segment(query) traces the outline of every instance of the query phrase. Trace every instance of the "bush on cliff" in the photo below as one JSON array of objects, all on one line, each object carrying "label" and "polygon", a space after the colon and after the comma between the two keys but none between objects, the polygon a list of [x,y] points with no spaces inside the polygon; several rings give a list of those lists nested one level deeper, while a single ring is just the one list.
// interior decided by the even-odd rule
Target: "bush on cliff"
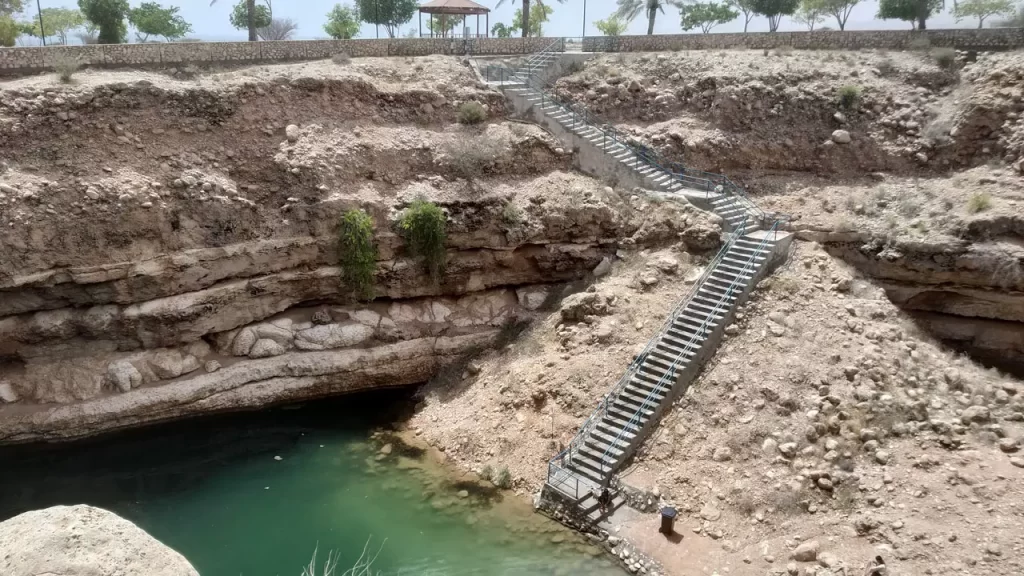
[{"label": "bush on cliff", "polygon": [[405,238],[411,252],[416,256],[423,258],[432,279],[437,280],[443,272],[445,261],[445,237],[446,218],[443,211],[434,203],[421,199],[416,199],[406,210],[399,223],[400,234]]},{"label": "bush on cliff", "polygon": [[377,255],[377,249],[374,243],[372,218],[364,211],[359,209],[348,210],[342,217],[339,234],[339,251],[343,282],[359,299],[372,299],[374,295],[374,277]]}]

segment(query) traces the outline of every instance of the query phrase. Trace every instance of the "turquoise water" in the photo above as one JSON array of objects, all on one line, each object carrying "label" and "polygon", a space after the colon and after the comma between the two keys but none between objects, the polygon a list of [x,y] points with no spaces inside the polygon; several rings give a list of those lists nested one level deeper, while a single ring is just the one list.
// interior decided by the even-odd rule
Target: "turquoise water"
[{"label": "turquoise water", "polygon": [[[432,459],[387,433],[369,434],[372,428],[402,416],[379,406],[405,406],[407,398],[386,393],[319,401],[305,406],[184,421],[64,445],[0,448],[0,520],[28,510],[60,504],[86,503],[109,509],[129,519],[186,556],[203,576],[298,576],[318,545],[321,561],[329,549],[342,555],[338,576],[357,559],[368,539],[371,552],[381,551],[373,568],[386,575],[551,575],[621,576],[623,572],[574,534],[535,513],[517,497],[442,470]],[[393,445],[390,455],[380,452],[384,443]]]}]

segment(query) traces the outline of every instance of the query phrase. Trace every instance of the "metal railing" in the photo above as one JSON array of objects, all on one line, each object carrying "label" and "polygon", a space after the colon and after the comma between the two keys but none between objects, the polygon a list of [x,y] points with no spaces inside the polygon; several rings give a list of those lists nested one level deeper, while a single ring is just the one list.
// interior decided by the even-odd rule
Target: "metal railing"
[{"label": "metal railing", "polygon": [[746,225],[745,221],[741,226],[738,234],[733,234],[711,262],[706,267],[704,272],[687,295],[681,299],[669,314],[660,329],[647,343],[645,347],[630,364],[626,371],[609,393],[605,396],[584,423],[566,448],[550,460],[552,464],[557,460],[570,463],[581,443],[585,441],[593,427],[607,414],[607,410],[615,401],[631,380],[661,337],[672,325],[677,317],[693,299],[716,268],[718,264],[742,235]]},{"label": "metal railing", "polygon": [[[687,353],[698,350],[709,330],[709,326],[714,323],[716,316],[728,307],[737,287],[743,288],[747,285],[743,277],[753,270],[757,259],[762,253],[780,222],[776,221],[751,255],[747,259],[740,271],[734,275],[734,279],[726,290],[718,299],[711,311],[676,356],[672,363],[648,394],[644,401],[603,454],[600,461],[601,473],[604,474],[606,464],[610,472],[616,463],[614,459],[608,460],[612,449],[621,439],[628,429],[633,428],[640,430],[640,421],[646,411],[654,409],[654,399],[658,390],[665,386],[671,387],[670,383],[675,377],[677,369]],[[743,234],[745,223],[730,243],[729,248]],[[718,263],[713,267],[709,267],[705,272],[714,271]],[[691,294],[687,303],[700,288]],[[663,336],[659,335],[658,340]]]},{"label": "metal railing", "polygon": [[541,111],[550,106],[556,106],[562,113],[570,115],[572,121],[571,130],[575,133],[585,130],[591,130],[601,136],[600,148],[607,153],[614,154],[614,145],[632,155],[632,168],[637,171],[651,169],[676,181],[686,188],[703,191],[708,197],[713,192],[729,198],[747,212],[753,214],[762,226],[768,221],[768,217],[749,197],[744,190],[723,175],[686,167],[681,163],[665,159],[655,151],[637,142],[631,137],[615,128],[608,122],[593,114],[582,105],[564,100],[552,94],[532,80],[533,69],[526,74],[498,65],[491,64],[483,67],[481,71],[487,81],[497,81],[502,87],[507,83],[513,83],[534,91],[541,97]]}]

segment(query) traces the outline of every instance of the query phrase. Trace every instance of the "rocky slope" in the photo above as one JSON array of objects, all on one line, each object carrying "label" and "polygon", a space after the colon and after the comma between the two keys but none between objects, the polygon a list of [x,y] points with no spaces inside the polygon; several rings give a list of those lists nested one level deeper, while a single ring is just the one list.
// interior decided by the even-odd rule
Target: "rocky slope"
[{"label": "rocky slope", "polygon": [[940,59],[940,52],[734,51],[607,55],[589,62],[583,71],[557,81],[555,93],[583,104],[667,156],[695,168],[726,173],[742,180],[753,171],[788,170],[851,177],[874,171],[917,173],[975,165],[992,158],[1023,172],[1024,102],[1021,98],[1024,56],[1019,53],[981,55],[976,62],[966,62],[962,54],[955,69]]},{"label": "rocky slope", "polygon": [[[1024,375],[1024,339],[1019,310],[1024,309],[1024,267],[1021,181],[1024,128],[1024,57],[1023,53],[985,54],[968,63],[962,53],[955,69],[941,66],[936,52],[874,52],[782,51],[769,53],[737,51],[602,56],[588,63],[583,71],[557,81],[555,91],[607,116],[641,142],[688,166],[724,172],[747,188],[765,209],[792,215],[800,238],[822,242],[828,250],[878,280],[894,303],[917,314],[922,325],[959,348],[1001,367]],[[859,96],[844,106],[840,93],[851,86]]]},{"label": "rocky slope", "polygon": [[[813,242],[798,241],[788,264],[760,284],[709,365],[622,473],[622,481],[644,495],[634,501],[649,514],[623,508],[610,519],[608,543],[630,564],[646,555],[650,570],[676,575],[859,574],[877,554],[883,557],[891,574],[1018,574],[1021,570],[1018,503],[1024,474],[1021,439],[1024,434],[1024,383],[959,356],[925,333],[867,277]],[[479,471],[507,466],[524,492],[535,492],[546,479],[547,460],[563,447],[659,326],[690,278],[699,275],[701,261],[664,250],[625,254],[590,291],[564,299],[560,310],[538,322],[512,345],[485,355],[466,372],[433,384],[411,424],[415,432],[442,447],[451,462]],[[678,507],[677,539],[658,534],[658,506]]]},{"label": "rocky slope", "polygon": [[198,572],[178,553],[164,545],[130,522],[108,511],[84,505],[60,506],[25,513],[0,523],[0,572],[7,576],[36,576],[46,574],[74,576],[92,574],[116,574],[126,576],[198,576]]},{"label": "rocky slope", "polygon": [[[420,383],[469,352],[492,345],[506,328],[530,317],[555,285],[582,278],[618,248],[680,242],[699,252],[716,247],[720,228],[706,212],[671,203],[639,211],[635,195],[565,171],[569,158],[546,133],[530,125],[493,121],[469,127],[453,123],[457,106],[468,99],[483,102],[497,115],[503,102],[493,92],[479,89],[469,73],[452,59],[429,59],[385,60],[344,67],[325,64],[270,67],[251,77],[234,72],[188,81],[116,81],[130,73],[89,72],[71,87],[33,77],[1,85],[0,144],[7,158],[0,180],[0,394],[0,443],[65,438],[203,412],[244,408],[377,386]],[[341,213],[363,208],[373,219],[378,255],[373,302],[354,302],[341,280],[337,234]],[[446,215],[446,272],[434,281],[397,232],[397,223],[410,201],[420,198],[437,203]],[[418,66],[434,69],[429,83],[411,72]]]}]

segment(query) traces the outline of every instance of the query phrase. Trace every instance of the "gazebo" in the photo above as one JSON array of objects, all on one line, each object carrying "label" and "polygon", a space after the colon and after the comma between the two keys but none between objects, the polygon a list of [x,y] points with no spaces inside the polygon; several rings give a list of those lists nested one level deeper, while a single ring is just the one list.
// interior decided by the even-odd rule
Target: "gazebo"
[{"label": "gazebo", "polygon": [[[420,37],[423,37],[422,30],[422,13],[430,14],[430,37],[448,37],[448,26],[452,19],[457,20],[461,17],[463,28],[465,28],[466,16],[471,15],[476,15],[476,37],[487,37],[489,33],[489,15],[490,9],[471,0],[432,0],[419,7],[419,27]],[[484,34],[480,35],[479,18],[481,14],[485,15],[485,27]],[[439,28],[433,24],[435,15],[439,15]],[[454,30],[451,35],[456,37]]]}]

